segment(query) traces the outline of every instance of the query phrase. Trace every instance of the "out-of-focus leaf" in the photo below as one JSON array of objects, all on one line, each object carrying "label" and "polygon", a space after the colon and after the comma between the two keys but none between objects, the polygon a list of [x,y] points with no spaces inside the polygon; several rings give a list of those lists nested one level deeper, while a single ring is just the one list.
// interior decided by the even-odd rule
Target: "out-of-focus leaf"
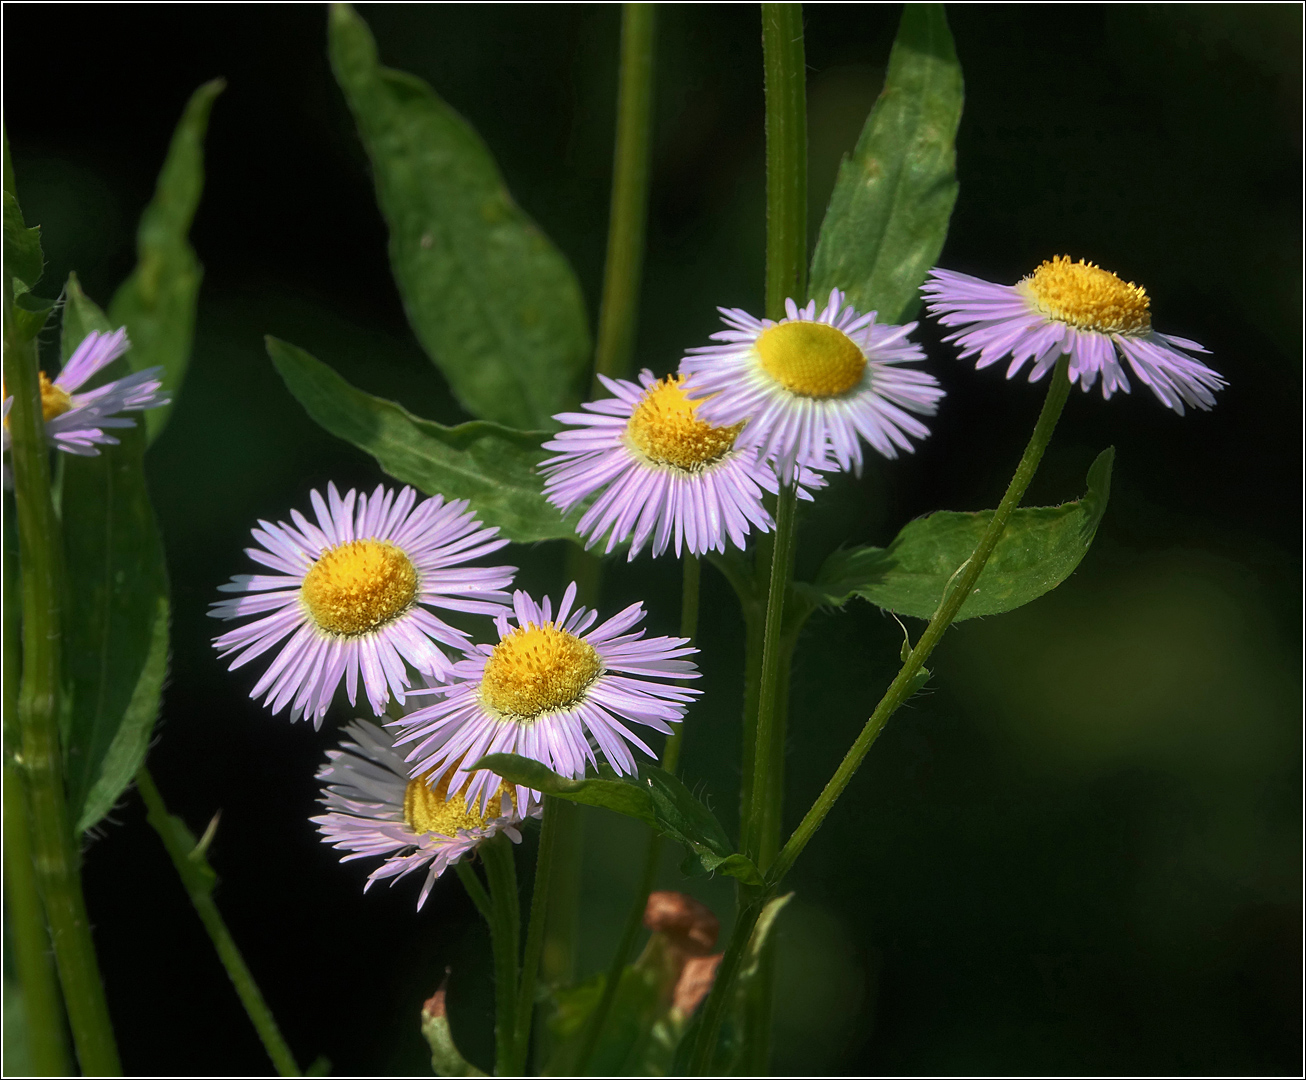
[{"label": "out-of-focus leaf", "polygon": [[487,147],[473,129],[420,79],[378,65],[375,41],[362,18],[346,3],[331,6],[329,36],[332,67],[353,113],[372,165],[378,203],[389,228],[391,265],[410,322],[424,349],[445,375],[457,398],[473,415],[521,428],[552,428],[552,415],[569,404],[589,363],[590,345],[584,302],[574,274],[561,252],[513,201]]},{"label": "out-of-focus leaf", "polygon": [[41,277],[44,264],[39,227],[27,228],[16,197],[6,189],[3,194],[3,254],[6,271],[19,280],[23,291],[31,288]]},{"label": "out-of-focus leaf", "polygon": [[433,1071],[443,1077],[483,1077],[489,1075],[465,1059],[455,1043],[447,1015],[446,1000],[447,976],[444,984],[424,1003],[421,1014],[421,1031],[431,1050]]},{"label": "out-of-focus leaf", "polygon": [[542,482],[534,467],[546,456],[539,446],[547,436],[542,432],[522,432],[483,420],[449,427],[413,416],[400,405],[368,394],[350,385],[329,367],[293,345],[268,336],[266,349],[291,393],[322,428],[373,456],[386,473],[427,493],[465,499],[486,524],[496,526],[511,540],[525,542],[562,538],[579,542],[572,523],[576,515],[566,519],[544,498]]},{"label": "out-of-focus leaf", "polygon": [[684,845],[690,851],[681,871],[701,873],[719,871],[754,885],[762,885],[762,878],[753,862],[734,851],[723,829],[709,810],[674,776],[654,766],[642,765],[638,777],[616,777],[615,772],[606,777],[575,780],[563,778],[538,761],[517,755],[497,753],[482,758],[473,768],[485,768],[514,783],[575,802],[603,807],[644,822],[666,836]]},{"label": "out-of-focus leaf", "polygon": [[[216,79],[199,87],[190,99],[176,129],[152,199],[142,215],[137,234],[137,266],[113,297],[109,310],[114,327],[126,325],[132,347],[127,357],[133,371],[158,366],[163,367],[162,384],[175,404],[190,358],[202,268],[187,238],[202,192],[204,180],[204,140],[212,104],[225,87],[225,80]],[[147,410],[145,416],[149,443],[159,436],[169,417],[171,404]]]},{"label": "out-of-focus leaf", "polygon": [[[826,560],[813,584],[796,583],[795,590],[817,604],[840,606],[855,595],[898,614],[930,619],[959,567],[972,555],[992,516],[992,510],[978,513],[937,512],[908,524],[887,548],[863,547],[836,552]],[[1114,449],[1110,447],[1098,456],[1088,473],[1086,494],[1082,499],[1055,507],[1016,509],[970,595],[956,619],[998,614],[1024,605],[1056,587],[1073,572],[1089,548],[1108,501]]]},{"label": "out-of-focus leaf", "polygon": [[[66,455],[62,506],[70,616],[64,627],[65,654],[71,695],[65,758],[70,815],[81,832],[98,822],[131,782],[146,753],[167,671],[169,602],[163,548],[146,488],[143,466],[146,433],[138,425],[114,431],[121,444],[104,447],[96,457]],[[108,331],[112,325],[99,308],[84,295],[74,275],[67,284],[61,349],[65,361],[90,330]],[[95,385],[130,373],[125,356],[99,374]]]},{"label": "out-of-focus leaf", "polygon": [[963,104],[962,75],[942,4],[907,3],[891,54],[883,91],[869,115],[853,154],[843,161],[819,235],[810,277],[810,295],[823,304],[832,288],[840,288],[860,311],[877,310],[880,322],[899,323],[910,319],[920,303],[918,288],[941,251],[958,189],[955,172],[955,139]]}]

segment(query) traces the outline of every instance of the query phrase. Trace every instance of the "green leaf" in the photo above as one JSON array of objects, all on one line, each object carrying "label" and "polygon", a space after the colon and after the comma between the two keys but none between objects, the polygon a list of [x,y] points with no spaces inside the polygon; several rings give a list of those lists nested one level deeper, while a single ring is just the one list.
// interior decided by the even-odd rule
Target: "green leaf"
[{"label": "green leaf", "polygon": [[[62,507],[70,611],[76,615],[64,625],[65,653],[71,698],[66,750],[66,782],[70,811],[80,833],[98,822],[126,789],[144,758],[157,714],[167,669],[169,602],[163,548],[148,495],[143,468],[145,433],[138,425],[114,431],[121,445],[104,447],[96,457],[66,455]],[[65,360],[90,330],[109,331],[112,323],[83,293],[74,275],[67,284],[61,347]],[[101,384],[129,373],[125,357],[109,366],[95,381]]]},{"label": "green leaf", "polygon": [[[162,366],[162,385],[175,404],[190,359],[202,269],[187,236],[200,199],[204,181],[204,142],[211,106],[226,84],[219,78],[197,88],[184,110],[157,181],[155,195],[143,213],[137,232],[137,266],[113,297],[109,310],[114,327],[126,325],[132,347],[127,357],[133,371]],[[145,414],[149,442],[153,442],[168,421],[172,405],[149,409]]]},{"label": "green leaf", "polygon": [[909,321],[919,305],[919,286],[941,252],[958,189],[955,172],[955,139],[963,104],[962,76],[942,4],[907,3],[891,54],[883,91],[869,115],[853,154],[843,161],[819,235],[810,277],[810,296],[823,304],[832,288],[840,288],[860,311],[876,310],[883,324]]},{"label": "green leaf", "polygon": [[583,296],[566,258],[513,201],[489,151],[472,127],[417,77],[378,66],[376,44],[366,24],[348,4],[334,4],[328,21],[332,68],[353,112],[372,166],[379,206],[389,228],[391,265],[410,323],[424,349],[445,375],[455,395],[472,415],[521,428],[552,428],[552,415],[570,404],[591,356]]},{"label": "green leaf", "polygon": [[[972,555],[994,512],[976,513],[938,512],[908,524],[887,548],[863,547],[836,552],[827,559],[813,584],[797,583],[794,589],[818,604],[841,606],[854,595],[898,614],[930,619],[959,567]],[[1024,605],[1056,587],[1073,572],[1089,548],[1108,501],[1114,449],[1110,447],[1099,455],[1088,472],[1088,491],[1082,499],[1055,507],[1016,509],[972,592],[960,611],[957,620],[1002,613]]]},{"label": "green leaf", "polygon": [[579,542],[572,523],[577,513],[566,519],[544,498],[543,485],[534,468],[546,456],[539,446],[547,436],[542,432],[523,432],[483,420],[449,427],[414,416],[396,403],[375,397],[350,385],[329,367],[298,347],[268,336],[268,353],[291,393],[322,428],[373,456],[385,473],[428,494],[465,499],[486,524],[496,526],[511,540],[525,542],[562,538]]},{"label": "green leaf", "polygon": [[3,194],[3,257],[6,271],[15,277],[21,286],[20,292],[30,289],[42,276],[44,264],[39,227],[27,228],[16,197],[11,191],[5,190]]},{"label": "green leaf", "polygon": [[755,865],[743,855],[735,853],[724,830],[709,810],[674,776],[652,765],[641,765],[639,777],[617,777],[609,771],[609,776],[576,780],[563,778],[538,761],[517,755],[497,753],[486,756],[472,768],[490,770],[511,782],[572,801],[606,808],[641,821],[689,849],[689,872],[722,872],[759,887],[764,882]]},{"label": "green leaf", "polygon": [[46,299],[26,291],[16,295],[13,310],[13,314],[17,331],[26,340],[31,340],[38,336],[44,328],[57,305],[57,301]]}]

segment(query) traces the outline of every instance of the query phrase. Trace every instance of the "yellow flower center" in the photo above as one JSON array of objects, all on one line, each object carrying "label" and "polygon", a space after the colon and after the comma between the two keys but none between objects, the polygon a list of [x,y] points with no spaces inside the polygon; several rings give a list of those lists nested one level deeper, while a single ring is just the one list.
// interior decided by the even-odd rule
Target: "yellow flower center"
[{"label": "yellow flower center", "polygon": [[841,331],[825,323],[809,321],[790,321],[780,323],[766,330],[758,337],[755,347],[760,357],[763,369],[790,392],[804,397],[827,398],[846,393],[860,382],[866,365],[866,359],[860,348]]},{"label": "yellow flower center", "polygon": [[567,708],[576,703],[601,670],[601,660],[596,650],[587,643],[550,623],[539,626],[529,622],[501,640],[487,660],[481,684],[482,701],[498,714],[529,722],[543,713]]},{"label": "yellow flower center", "polygon": [[721,458],[732,448],[743,424],[730,427],[715,427],[696,417],[697,404],[688,398],[684,390],[682,377],[669,376],[650,387],[633,412],[626,426],[626,437],[630,445],[653,462],[687,471],[699,470]]},{"label": "yellow flower center", "polygon": [[349,636],[366,634],[399,615],[412,604],[417,594],[418,576],[413,564],[401,550],[391,543],[374,539],[364,539],[345,543],[323,553],[305,576],[300,595],[318,627],[332,633]]},{"label": "yellow flower center", "polygon": [[38,372],[43,421],[47,422],[69,411],[72,407],[71,396],[64,390],[49,380],[44,372]]},{"label": "yellow flower center", "polygon": [[1086,261],[1072,262],[1068,256],[1058,256],[1046,261],[1020,283],[1039,309],[1053,319],[1086,330],[1132,334],[1146,333],[1151,328],[1149,300],[1143,287],[1122,281],[1117,275]]},{"label": "yellow flower center", "polygon": [[469,806],[461,793],[449,797],[448,788],[456,768],[449,769],[434,787],[428,786],[427,777],[429,773],[408,782],[404,796],[404,821],[417,834],[436,833],[451,837],[460,829],[469,830],[482,827],[486,821],[500,816],[502,796],[508,789],[507,783],[501,783],[499,791],[488,801],[484,815],[478,812],[478,801]]}]

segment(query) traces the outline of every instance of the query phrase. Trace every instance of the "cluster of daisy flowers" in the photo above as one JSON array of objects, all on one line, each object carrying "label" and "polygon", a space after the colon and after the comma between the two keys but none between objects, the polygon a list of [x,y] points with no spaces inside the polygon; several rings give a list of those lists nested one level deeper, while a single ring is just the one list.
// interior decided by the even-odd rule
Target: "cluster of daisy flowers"
[{"label": "cluster of daisy flowers", "polygon": [[[380,724],[356,719],[320,771],[325,813],[313,818],[325,840],[354,858],[382,857],[366,884],[427,869],[419,909],[439,874],[500,832],[519,842],[521,822],[542,812],[539,794],[474,766],[488,754],[506,752],[531,757],[563,776],[579,778],[602,760],[620,775],[636,774],[635,750],[656,758],[635,727],[669,735],[698,691],[684,684],[697,675],[688,639],[644,636],[638,602],[601,623],[568,586],[558,604],[509,591],[515,567],[470,565],[508,544],[459,502],[378,487],[370,496],[329,486],[325,497],[310,493],[315,522],[292,510],[292,523],[260,521],[249,556],[269,573],[238,575],[221,588],[234,596],[213,604],[213,617],[246,621],[214,640],[233,670],[276,650],[250,695],[319,728],[342,683],[352,706],[360,688]],[[861,472],[866,444],[887,459],[912,450],[945,393],[934,376],[912,366],[925,358],[908,325],[890,325],[857,311],[836,288],[823,308],[786,301],[786,317],[776,321],[725,308],[716,344],[687,350],[678,373],[660,379],[645,370],[636,381],[602,378],[611,396],[556,417],[563,428],[545,444],[544,493],[563,514],[590,500],[576,528],[588,547],[696,555],[744,547],[749,533],[775,527],[763,497],[787,487],[808,500],[832,470]],[[1087,392],[1100,378],[1104,397],[1131,389],[1125,365],[1169,408],[1210,408],[1224,380],[1191,354],[1206,352],[1198,343],[1154,331],[1146,290],[1090,263],[1057,256],[1011,287],[936,268],[921,289],[930,310],[979,369],[1009,356],[1008,379],[1026,367],[1035,382],[1067,355],[1069,377]],[[79,398],[68,396],[126,342],[121,333],[107,341],[89,338],[61,375],[59,392],[89,419],[50,435],[66,450],[74,427],[87,439],[93,401],[140,409],[157,387],[136,376]],[[489,616],[497,637],[478,643],[438,612]]]},{"label": "cluster of daisy flowers", "polygon": [[[630,746],[657,757],[629,725],[640,725],[668,734],[697,692],[678,683],[697,675],[686,639],[643,636],[643,605],[635,604],[606,621],[576,602],[576,585],[569,586],[558,605],[509,591],[516,567],[470,565],[508,544],[458,501],[418,497],[411,488],[340,494],[332,483],[324,495],[310,492],[314,521],[295,509],[291,523],[259,521],[248,556],[269,573],[238,575],[220,589],[235,595],[212,605],[212,617],[243,622],[213,642],[234,669],[276,651],[250,693],[271,709],[320,726],[342,686],[352,707],[362,695],[381,724],[355,719],[320,771],[325,812],[313,818],[323,838],[351,858],[381,857],[366,885],[426,869],[419,909],[442,872],[500,832],[519,843],[522,821],[542,813],[539,793],[469,767],[489,753],[512,752],[538,760],[564,776],[578,778],[602,759],[621,775],[637,771]],[[482,643],[440,616],[452,612],[491,616],[498,640]],[[401,716],[387,716],[392,701]]]}]

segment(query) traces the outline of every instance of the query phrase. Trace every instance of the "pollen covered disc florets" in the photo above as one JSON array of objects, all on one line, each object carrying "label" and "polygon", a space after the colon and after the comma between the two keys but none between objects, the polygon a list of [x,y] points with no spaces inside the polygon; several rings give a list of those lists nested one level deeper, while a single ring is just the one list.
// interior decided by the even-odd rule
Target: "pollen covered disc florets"
[{"label": "pollen covered disc florets", "polygon": [[405,823],[418,835],[434,833],[452,837],[460,830],[471,830],[485,827],[486,822],[501,816],[502,796],[507,787],[505,783],[489,801],[482,812],[478,811],[478,803],[468,804],[463,794],[457,793],[450,797],[448,791],[453,774],[447,771],[434,786],[428,786],[429,774],[410,780],[404,792],[403,809]]},{"label": "pollen covered disc florets", "polygon": [[1052,260],[1044,262],[1018,285],[1030,296],[1039,310],[1054,319],[1081,329],[1107,333],[1144,334],[1151,330],[1150,301],[1143,287],[1123,280],[1113,273],[1087,261],[1072,262],[1069,256],[1055,256]]},{"label": "pollen covered disc florets", "polygon": [[371,632],[407,610],[415,600],[418,588],[418,574],[409,557],[394,544],[374,539],[363,539],[345,543],[324,552],[306,574],[301,587],[301,596],[312,618],[320,628],[334,634],[356,636]]},{"label": "pollen covered disc florets", "polygon": [[824,322],[794,319],[771,326],[759,335],[755,345],[763,370],[793,394],[806,397],[828,398],[847,393],[861,382],[867,360],[861,348],[839,329]]},{"label": "pollen covered disc florets", "polygon": [[69,411],[72,407],[72,400],[70,394],[48,378],[44,372],[38,372],[43,421],[47,422]]},{"label": "pollen covered disc florets", "polygon": [[696,405],[687,396],[683,387],[684,377],[669,376],[651,385],[632,413],[626,427],[626,438],[629,445],[654,463],[689,471],[699,470],[719,460],[732,449],[743,425],[716,427],[698,418]]},{"label": "pollen covered disc florets", "polygon": [[495,646],[485,665],[480,691],[483,702],[496,713],[528,722],[544,713],[565,709],[577,703],[602,670],[602,662],[597,651],[585,641],[549,622],[539,625],[531,622],[512,631]]}]

